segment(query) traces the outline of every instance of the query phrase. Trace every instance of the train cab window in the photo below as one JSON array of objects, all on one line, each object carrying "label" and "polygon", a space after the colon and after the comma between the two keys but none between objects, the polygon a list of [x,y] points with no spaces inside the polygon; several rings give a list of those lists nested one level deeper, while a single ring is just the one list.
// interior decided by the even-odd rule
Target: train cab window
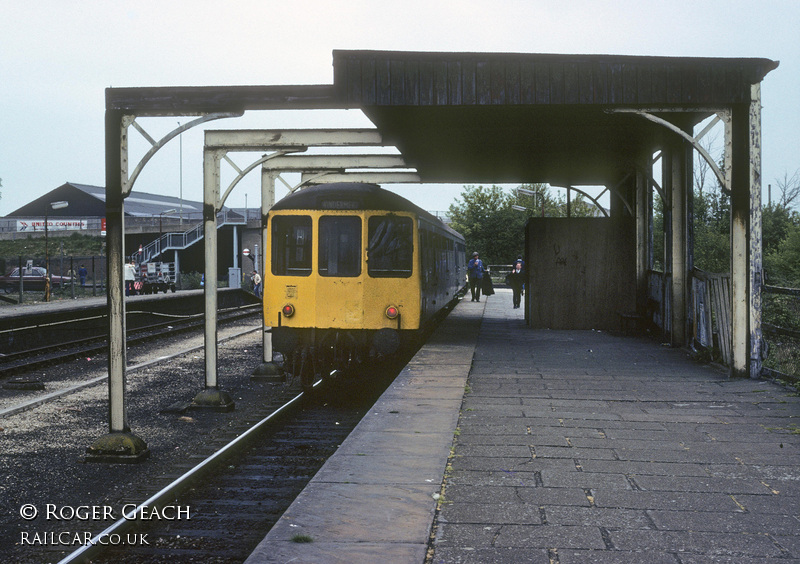
[{"label": "train cab window", "polygon": [[319,272],[320,276],[345,277],[355,277],[361,275],[361,255],[362,225],[361,218],[354,216],[322,216],[319,221]]},{"label": "train cab window", "polygon": [[368,274],[373,277],[401,277],[406,278],[412,276],[413,258],[413,224],[411,218],[388,215],[388,216],[371,216],[368,223]]},{"label": "train cab window", "polygon": [[279,216],[272,217],[272,247],[271,251],[272,273],[277,276],[307,276],[311,274],[311,263],[312,221],[310,216]]}]

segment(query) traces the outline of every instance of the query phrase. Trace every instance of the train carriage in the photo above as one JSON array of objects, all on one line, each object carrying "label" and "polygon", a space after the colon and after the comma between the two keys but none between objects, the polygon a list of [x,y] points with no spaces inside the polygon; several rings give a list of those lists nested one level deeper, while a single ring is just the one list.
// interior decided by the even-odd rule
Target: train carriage
[{"label": "train carriage", "polygon": [[311,187],[290,195],[273,206],[268,215],[268,234],[269,252],[265,253],[264,286],[264,324],[273,327],[273,347],[285,356],[287,370],[300,376],[306,387],[317,377],[396,352],[403,342],[414,338],[432,318],[453,302],[464,288],[466,273],[464,238],[432,215],[398,195],[371,184],[339,183]]}]

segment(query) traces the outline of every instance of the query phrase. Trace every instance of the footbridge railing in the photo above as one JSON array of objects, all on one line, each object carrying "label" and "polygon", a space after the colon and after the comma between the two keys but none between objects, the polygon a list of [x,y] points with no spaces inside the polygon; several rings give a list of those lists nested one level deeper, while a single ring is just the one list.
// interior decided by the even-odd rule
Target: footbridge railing
[{"label": "footbridge railing", "polygon": [[[204,235],[204,227],[202,222],[182,233],[167,233],[143,247],[141,252],[140,263],[146,263],[152,261],[162,253],[171,250],[183,250],[194,244],[202,239]],[[246,219],[242,214],[226,210],[221,212],[217,216],[217,229],[227,225],[246,225]]]}]

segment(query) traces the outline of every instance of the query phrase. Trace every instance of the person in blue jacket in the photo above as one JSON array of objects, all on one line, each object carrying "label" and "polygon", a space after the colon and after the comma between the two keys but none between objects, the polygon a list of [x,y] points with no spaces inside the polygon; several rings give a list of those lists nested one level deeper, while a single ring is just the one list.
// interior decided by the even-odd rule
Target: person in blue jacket
[{"label": "person in blue jacket", "polygon": [[472,297],[472,301],[480,302],[481,291],[481,287],[484,269],[483,264],[479,257],[478,253],[474,252],[471,259],[468,264],[468,278]]}]

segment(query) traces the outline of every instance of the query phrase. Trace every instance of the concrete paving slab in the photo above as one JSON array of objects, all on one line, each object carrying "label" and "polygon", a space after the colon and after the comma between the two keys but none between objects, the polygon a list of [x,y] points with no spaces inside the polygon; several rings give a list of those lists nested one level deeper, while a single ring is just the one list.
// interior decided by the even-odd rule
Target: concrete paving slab
[{"label": "concrete paving slab", "polygon": [[258,549],[251,555],[248,561],[290,564],[334,564],[423,562],[426,554],[426,547],[418,543],[413,544],[395,543],[357,543],[347,542],[341,543],[329,542],[298,543],[290,541],[270,543],[269,551]]},{"label": "concrete paving slab", "polygon": [[322,482],[340,482],[345,481],[355,484],[375,485],[387,483],[401,485],[426,483],[431,485],[431,492],[435,493],[441,482],[441,477],[445,470],[443,463],[439,459],[428,456],[408,456],[397,453],[386,454],[381,450],[381,454],[355,455],[343,455],[332,458],[316,473],[315,480]]},{"label": "concrete paving slab", "polygon": [[[443,564],[500,560],[499,547],[513,547],[509,562],[607,563],[686,562],[766,563],[766,558],[800,562],[798,516],[800,460],[796,452],[800,439],[786,431],[800,414],[800,400],[770,382],[731,380],[717,368],[693,363],[683,351],[639,339],[598,332],[534,331],[525,328],[521,310],[509,310],[491,299],[487,302],[450,467],[443,484],[446,503],[439,512],[431,562]],[[515,506],[527,518],[534,514],[526,505],[537,507],[541,523],[515,524],[516,515],[501,515]],[[484,509],[470,517],[470,510],[493,502],[504,508],[494,513]],[[501,345],[505,339],[514,340],[513,354]],[[531,459],[522,463],[525,446],[531,450]]]},{"label": "concrete paving slab", "polygon": [[436,484],[420,486],[414,485],[392,485],[335,483],[315,481],[306,488],[273,528],[269,535],[287,541],[299,534],[308,536],[315,542],[392,543],[415,543],[424,538],[429,529],[434,510],[431,495],[437,491]]},{"label": "concrete paving slab", "polygon": [[[483,309],[458,306],[432,336],[432,346],[424,346],[314,478],[247,560],[250,564],[268,562],[418,562],[424,561],[442,479],[452,443]],[[314,541],[309,543],[291,542],[299,533]]]},{"label": "concrete paving slab", "polygon": [[[775,561],[800,564],[800,437],[793,430],[800,413],[800,399],[771,382],[729,379],[719,368],[692,363],[685,352],[644,339],[594,331],[528,330],[521,310],[512,310],[509,292],[499,287],[497,294],[480,303],[461,302],[451,315],[458,331],[438,333],[330,460],[247,562],[412,562],[422,564],[516,563],[681,564],[765,564]],[[315,542],[301,545],[290,540],[298,531],[311,535]],[[442,493],[438,506],[432,496]]]}]

